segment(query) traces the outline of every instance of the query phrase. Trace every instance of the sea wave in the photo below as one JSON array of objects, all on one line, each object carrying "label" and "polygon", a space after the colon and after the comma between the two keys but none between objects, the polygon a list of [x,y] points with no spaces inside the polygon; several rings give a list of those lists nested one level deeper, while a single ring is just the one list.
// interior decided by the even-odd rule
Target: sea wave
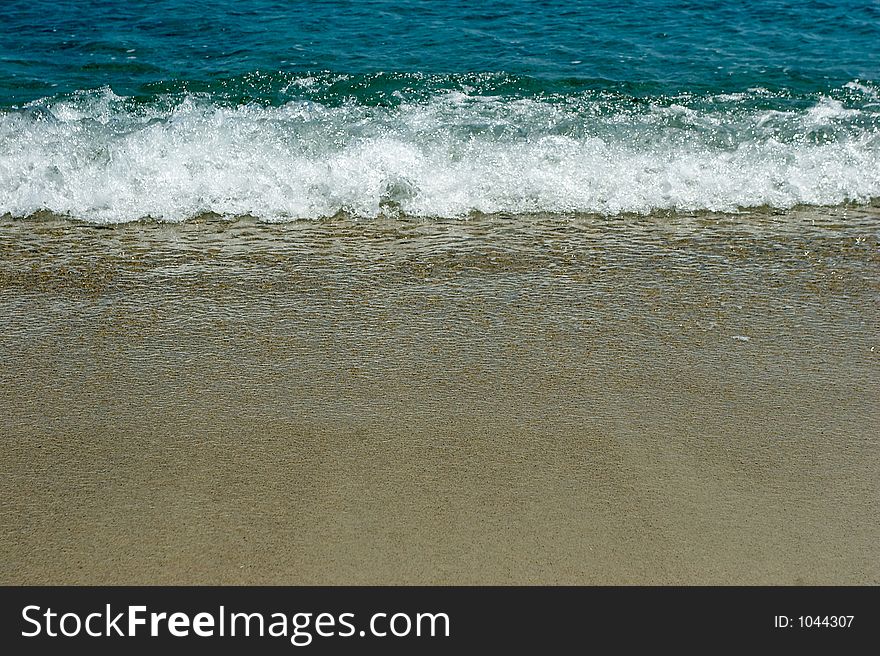
[{"label": "sea wave", "polygon": [[[100,223],[152,219],[177,222],[207,213],[254,216],[267,221],[318,218],[343,213],[365,218],[391,213],[428,217],[461,217],[473,213],[583,212],[609,214],[663,210],[733,211],[754,206],[834,205],[880,198],[880,107],[874,85],[854,81],[836,93],[797,98],[763,89],[728,94],[638,98],[618,93],[586,91],[565,95],[504,96],[467,88],[438,90],[427,97],[397,97],[395,101],[370,105],[356,100],[324,103],[303,96],[283,103],[225,103],[207,93],[167,93],[148,100],[118,96],[108,89],[85,91],[0,111],[0,213],[21,218],[45,211]],[[302,78],[301,87],[315,86],[314,78]]]}]

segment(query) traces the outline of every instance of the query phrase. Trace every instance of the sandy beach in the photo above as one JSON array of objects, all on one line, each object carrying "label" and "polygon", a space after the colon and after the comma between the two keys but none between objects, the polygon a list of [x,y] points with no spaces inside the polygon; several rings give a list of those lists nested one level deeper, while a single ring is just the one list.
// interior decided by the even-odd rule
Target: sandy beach
[{"label": "sandy beach", "polygon": [[841,207],[717,215],[475,217],[469,220],[335,219],[278,224],[207,217],[180,225],[142,222],[103,227],[55,218],[0,219],[0,525],[1,584],[880,584],[880,346],[878,209]]}]

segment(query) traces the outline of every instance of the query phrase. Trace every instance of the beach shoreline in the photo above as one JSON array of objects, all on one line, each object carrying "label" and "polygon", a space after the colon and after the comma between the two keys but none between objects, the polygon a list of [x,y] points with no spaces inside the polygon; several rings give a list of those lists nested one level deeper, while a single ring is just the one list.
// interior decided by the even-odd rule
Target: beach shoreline
[{"label": "beach shoreline", "polygon": [[879,584],[880,564],[877,415],[880,410],[879,215],[875,207],[837,207],[724,215],[594,216],[488,216],[469,220],[347,219],[270,224],[248,219],[98,226],[55,218],[0,220],[1,406],[0,556],[7,584]]}]

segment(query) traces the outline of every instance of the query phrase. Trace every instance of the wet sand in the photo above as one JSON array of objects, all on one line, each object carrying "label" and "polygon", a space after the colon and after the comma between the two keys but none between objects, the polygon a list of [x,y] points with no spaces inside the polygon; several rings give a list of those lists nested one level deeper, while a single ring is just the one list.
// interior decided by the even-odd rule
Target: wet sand
[{"label": "wet sand", "polygon": [[852,584],[880,582],[880,211],[869,207],[726,216],[583,217],[485,217],[462,221],[339,219],[278,225],[210,218],[182,225],[146,223],[99,227],[51,218],[0,219],[0,556],[3,584],[143,584],[147,583],[390,584]]}]

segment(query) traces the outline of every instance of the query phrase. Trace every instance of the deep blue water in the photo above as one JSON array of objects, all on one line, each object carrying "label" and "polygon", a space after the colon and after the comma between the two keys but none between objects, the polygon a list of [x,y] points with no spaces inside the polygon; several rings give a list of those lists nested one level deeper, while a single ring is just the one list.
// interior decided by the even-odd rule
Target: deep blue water
[{"label": "deep blue water", "polygon": [[874,0],[805,1],[791,0],[722,1],[718,2],[661,0],[610,1],[448,0],[273,1],[269,0],[54,0],[7,0],[0,5],[0,102],[7,104],[73,90],[108,86],[118,94],[148,94],[168,83],[185,81],[199,86],[254,72],[423,73],[505,72],[538,79],[537,86],[550,81],[572,85],[622,84],[656,93],[709,90],[742,91],[750,87],[784,88],[799,92],[823,90],[855,79],[880,80],[880,4]]},{"label": "deep blue water", "polygon": [[0,7],[0,213],[22,216],[45,210],[96,220],[181,219],[208,211],[276,219],[322,216],[342,211],[368,216],[390,210],[419,215],[461,216],[473,212],[616,212],[865,202],[880,195],[880,4],[876,0],[715,2],[652,0],[587,2],[375,0],[350,1],[184,0],[5,0]]}]

